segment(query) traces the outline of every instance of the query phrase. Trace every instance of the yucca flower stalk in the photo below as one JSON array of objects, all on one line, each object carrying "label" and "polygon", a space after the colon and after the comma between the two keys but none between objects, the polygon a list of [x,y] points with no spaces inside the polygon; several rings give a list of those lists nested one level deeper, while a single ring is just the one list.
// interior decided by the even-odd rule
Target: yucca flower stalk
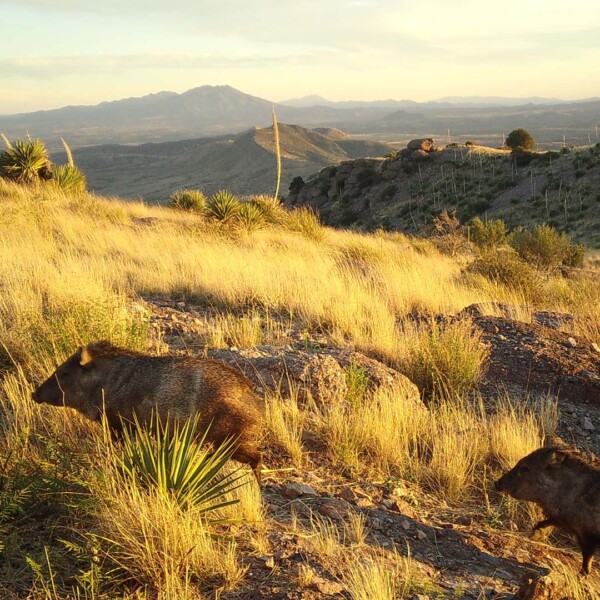
[{"label": "yucca flower stalk", "polygon": [[275,108],[273,107],[272,111],[274,136],[275,148],[277,164],[277,178],[275,194],[275,198],[278,198],[279,194],[280,184],[281,182],[282,166],[280,144],[280,139],[277,119],[276,117]]}]

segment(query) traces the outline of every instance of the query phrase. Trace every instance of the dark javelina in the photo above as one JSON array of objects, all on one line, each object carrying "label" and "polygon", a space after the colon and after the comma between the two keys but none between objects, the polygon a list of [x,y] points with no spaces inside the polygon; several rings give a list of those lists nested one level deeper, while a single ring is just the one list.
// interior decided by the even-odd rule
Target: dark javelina
[{"label": "dark javelina", "polygon": [[170,420],[184,420],[196,413],[200,413],[200,427],[203,431],[210,425],[207,439],[217,445],[229,438],[236,438],[238,446],[232,458],[250,465],[260,483],[261,456],[257,443],[264,418],[264,408],[245,377],[219,361],[182,356],[152,356],[118,348],[107,342],[97,342],[81,348],[61,365],[31,396],[35,402],[74,408],[93,420],[100,420],[104,406],[108,424],[117,431],[122,428],[121,418],[132,423],[134,412],[140,422],[148,422],[154,408],[162,419],[168,416]]},{"label": "dark javelina", "polygon": [[533,531],[554,525],[576,536],[583,558],[582,569],[583,574],[589,574],[595,550],[600,543],[600,460],[592,456],[586,456],[572,448],[547,447],[539,449],[524,457],[495,483],[496,489],[517,499],[534,502],[542,508],[547,518],[536,524]]}]

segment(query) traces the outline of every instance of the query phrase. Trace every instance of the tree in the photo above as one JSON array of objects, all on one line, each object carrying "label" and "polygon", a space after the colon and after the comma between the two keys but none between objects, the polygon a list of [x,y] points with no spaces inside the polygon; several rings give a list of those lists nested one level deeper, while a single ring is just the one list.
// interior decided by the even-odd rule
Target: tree
[{"label": "tree", "polygon": [[535,140],[527,130],[520,128],[510,132],[506,139],[506,146],[512,149],[521,148],[525,150],[532,150],[535,144]]}]

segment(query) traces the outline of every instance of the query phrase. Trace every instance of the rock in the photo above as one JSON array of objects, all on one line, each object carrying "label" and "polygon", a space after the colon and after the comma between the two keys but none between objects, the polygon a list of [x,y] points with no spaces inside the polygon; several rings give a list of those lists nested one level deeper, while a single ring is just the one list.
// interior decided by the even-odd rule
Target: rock
[{"label": "rock", "polygon": [[309,350],[293,347],[259,346],[255,348],[235,350],[212,350],[207,353],[209,357],[225,362],[241,371],[258,387],[272,391],[280,390],[285,397],[292,393],[292,387],[300,388],[300,399],[305,400],[308,393],[317,402],[324,403],[344,400],[348,392],[348,374],[347,369],[351,366],[364,372],[367,384],[367,391],[371,392],[381,386],[388,385],[396,388],[418,407],[424,408],[418,389],[408,378],[378,361],[359,353],[345,349],[332,347]]},{"label": "rock", "polygon": [[417,538],[422,541],[428,539],[428,537],[421,529],[417,529]]},{"label": "rock", "polygon": [[428,160],[430,156],[429,153],[423,150],[414,150],[411,155],[411,159],[416,162],[420,162],[426,160]]},{"label": "rock", "polygon": [[435,149],[434,142],[433,138],[422,138],[418,139],[414,139],[408,142],[407,149],[415,151],[421,150],[427,153]]},{"label": "rock", "polygon": [[303,497],[307,498],[310,497],[314,498],[320,496],[310,485],[302,483],[296,482],[288,482],[281,487],[280,491],[280,495],[286,498],[291,499],[295,499],[299,497]]},{"label": "rock", "polygon": [[357,499],[357,495],[354,491],[353,489],[348,487],[343,489],[340,494],[340,497],[345,500],[349,502],[352,502]]},{"label": "rock", "polygon": [[588,431],[594,431],[595,427],[593,423],[589,417],[587,416],[582,416],[580,420],[580,425],[583,430]]},{"label": "rock", "polygon": [[568,345],[572,348],[576,348],[577,347],[577,343],[576,341],[573,337],[569,337],[567,340]]},{"label": "rock", "polygon": [[343,519],[349,512],[353,510],[351,505],[346,501],[340,498],[332,498],[327,500],[319,507],[318,512],[322,515],[331,519]]},{"label": "rock", "polygon": [[337,596],[341,594],[344,590],[344,586],[336,582],[331,581],[322,579],[318,579],[311,586],[318,592],[325,595],[332,596]]},{"label": "rock", "polygon": [[521,587],[517,593],[516,598],[523,600],[558,600],[562,598],[556,582],[555,583],[550,575],[548,575],[532,579],[530,579],[525,583]]}]

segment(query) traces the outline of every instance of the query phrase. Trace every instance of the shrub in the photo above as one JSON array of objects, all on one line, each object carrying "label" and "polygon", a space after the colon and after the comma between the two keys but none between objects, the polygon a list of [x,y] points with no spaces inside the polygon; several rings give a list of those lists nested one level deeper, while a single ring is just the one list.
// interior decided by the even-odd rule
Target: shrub
[{"label": "shrub", "polygon": [[477,247],[483,250],[489,250],[507,244],[507,230],[504,221],[497,219],[488,220],[484,222],[477,216],[472,222],[470,226],[470,239]]},{"label": "shrub", "polygon": [[491,249],[484,253],[466,267],[466,272],[480,275],[493,282],[524,293],[529,298],[539,291],[539,276],[531,266],[520,259],[512,249],[497,251]]},{"label": "shrub", "polygon": [[211,196],[207,202],[205,211],[208,217],[221,223],[226,224],[235,219],[238,215],[241,205],[239,198],[227,190],[221,190]]},{"label": "shrub", "polygon": [[169,207],[180,210],[199,212],[204,211],[206,204],[206,197],[202,191],[193,189],[182,189],[174,192],[171,196],[169,202]]},{"label": "shrub", "polygon": [[477,384],[483,372],[483,366],[489,351],[483,346],[481,334],[469,321],[459,321],[449,324],[442,324],[432,321],[421,335],[420,342],[411,349],[403,366],[403,372],[423,391],[430,393],[436,392],[447,397],[463,394],[473,389]]},{"label": "shrub", "polygon": [[583,248],[578,246],[569,240],[565,233],[560,233],[553,226],[542,224],[529,229],[521,229],[516,232],[511,243],[521,258],[537,268],[550,271],[561,265],[580,266],[583,261]]},{"label": "shrub", "polygon": [[247,231],[253,231],[264,228],[266,224],[265,214],[259,205],[250,202],[246,202],[241,204],[235,220],[239,227]]},{"label": "shrub", "polygon": [[518,128],[518,129],[511,131],[508,135],[505,142],[507,147],[512,149],[521,148],[525,150],[530,150],[534,148],[535,144],[534,139],[528,131],[522,128]]},{"label": "shrub", "polygon": [[0,173],[4,176],[20,183],[31,183],[43,179],[47,179],[51,178],[51,163],[49,159],[47,150],[44,144],[41,140],[20,140],[20,139],[11,144],[7,144],[7,148],[0,153]]},{"label": "shrub", "polygon": [[319,220],[319,216],[309,207],[305,206],[293,210],[289,213],[287,221],[287,228],[292,231],[298,232],[304,236],[315,241],[321,241],[324,236],[324,230]]},{"label": "shrub", "polygon": [[86,192],[86,178],[83,172],[77,167],[71,164],[66,164],[64,165],[55,166],[52,171],[52,181],[62,190],[66,192],[77,193]]},{"label": "shrub", "polygon": [[292,193],[296,193],[300,191],[305,185],[305,183],[302,177],[301,176],[297,176],[292,179],[292,180],[289,186],[289,192]]},{"label": "shrub", "polygon": [[264,216],[265,220],[269,223],[278,224],[284,221],[286,216],[286,211],[279,199],[273,196],[263,194],[250,197],[250,203],[260,208]]}]

